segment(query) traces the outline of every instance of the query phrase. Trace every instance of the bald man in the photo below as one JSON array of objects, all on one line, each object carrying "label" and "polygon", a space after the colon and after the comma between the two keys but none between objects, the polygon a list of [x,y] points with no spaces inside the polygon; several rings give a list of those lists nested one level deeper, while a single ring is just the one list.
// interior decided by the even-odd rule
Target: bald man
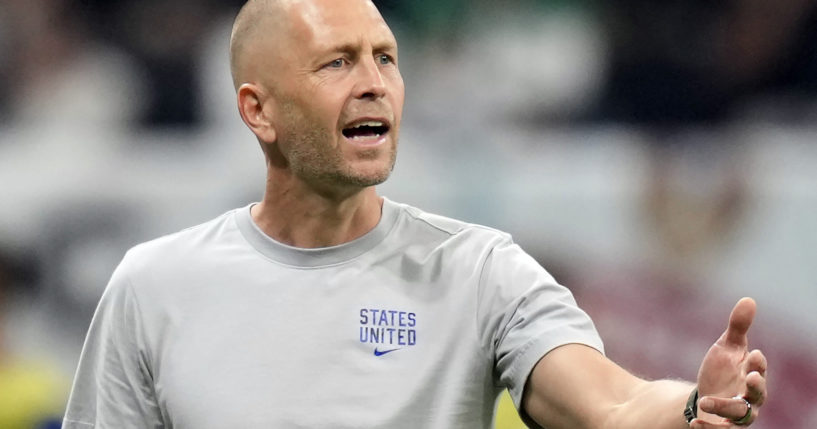
[{"label": "bald man", "polygon": [[386,180],[394,166],[404,95],[395,39],[372,2],[363,0],[250,0],[237,16],[231,40],[231,64],[240,116],[256,136],[265,156],[268,174],[263,200],[227,213],[207,223],[132,248],[116,269],[97,309],[86,340],[64,422],[64,428],[441,428],[491,428],[496,397],[506,387],[529,425],[551,428],[725,428],[752,424],[765,397],[765,357],[758,351],[748,352],[746,335],[756,310],[752,299],[741,300],[732,312],[726,331],[705,355],[696,383],[639,380],[606,358],[591,319],[577,306],[572,296],[503,232],[438,216],[378,196],[374,186]]}]

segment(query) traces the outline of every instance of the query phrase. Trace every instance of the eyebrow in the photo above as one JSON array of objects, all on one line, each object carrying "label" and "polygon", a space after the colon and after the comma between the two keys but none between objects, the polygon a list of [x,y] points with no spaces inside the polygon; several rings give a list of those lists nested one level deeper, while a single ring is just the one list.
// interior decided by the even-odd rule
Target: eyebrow
[{"label": "eyebrow", "polygon": [[[356,53],[360,45],[356,43],[344,43],[332,46],[327,49],[327,52],[333,52]],[[383,41],[372,44],[372,48],[373,52],[392,51],[396,51],[397,47],[396,43],[389,41]]]}]

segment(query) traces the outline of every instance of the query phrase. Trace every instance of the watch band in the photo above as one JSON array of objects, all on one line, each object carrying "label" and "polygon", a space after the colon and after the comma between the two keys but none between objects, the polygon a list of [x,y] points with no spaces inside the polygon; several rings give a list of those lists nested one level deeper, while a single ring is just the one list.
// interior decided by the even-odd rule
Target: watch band
[{"label": "watch band", "polygon": [[697,385],[690,394],[685,408],[683,412],[684,417],[689,425],[697,416],[698,389]]}]

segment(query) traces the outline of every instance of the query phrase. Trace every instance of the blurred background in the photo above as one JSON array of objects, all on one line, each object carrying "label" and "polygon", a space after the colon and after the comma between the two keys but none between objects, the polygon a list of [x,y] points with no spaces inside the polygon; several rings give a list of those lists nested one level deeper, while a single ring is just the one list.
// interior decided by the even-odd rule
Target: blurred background
[{"label": "blurred background", "polygon": [[[754,296],[760,311],[749,339],[769,357],[771,398],[755,428],[817,428],[817,84],[817,3],[810,0],[671,0],[659,2],[644,0],[392,0],[376,2],[396,33],[407,96],[398,162],[393,177],[379,190],[383,195],[430,211],[505,230],[573,292],[596,322],[610,357],[641,376],[694,379],[700,359],[725,326],[731,306],[740,296]],[[240,0],[0,0],[0,429],[57,428],[88,324],[109,276],[126,250],[134,244],[196,224],[262,197],[265,164],[256,141],[237,116],[228,65],[229,31]]]}]

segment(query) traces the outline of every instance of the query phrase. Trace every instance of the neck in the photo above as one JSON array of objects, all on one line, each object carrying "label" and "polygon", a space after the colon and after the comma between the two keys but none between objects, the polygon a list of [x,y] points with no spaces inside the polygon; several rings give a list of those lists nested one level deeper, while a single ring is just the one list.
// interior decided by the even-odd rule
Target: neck
[{"label": "neck", "polygon": [[314,248],[335,246],[351,241],[367,233],[377,225],[381,217],[382,200],[377,194],[374,187],[363,188],[356,192],[339,196],[316,192],[302,183],[289,183],[287,187],[279,182],[268,179],[264,197],[262,202],[252,207],[251,214],[254,221],[264,233],[279,242],[299,248]]}]

